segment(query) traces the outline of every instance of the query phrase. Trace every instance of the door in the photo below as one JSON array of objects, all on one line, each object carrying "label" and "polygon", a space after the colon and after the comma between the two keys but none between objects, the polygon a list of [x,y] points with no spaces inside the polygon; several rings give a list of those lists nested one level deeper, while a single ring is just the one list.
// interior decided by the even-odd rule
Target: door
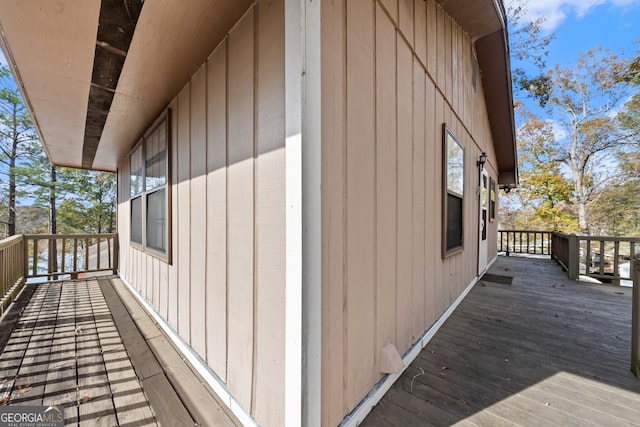
[{"label": "door", "polygon": [[488,246],[488,232],[487,228],[488,224],[489,188],[489,179],[487,171],[483,168],[480,173],[480,188],[479,195],[480,199],[479,203],[480,207],[479,216],[479,235],[478,268],[478,275],[483,274],[487,268]]}]

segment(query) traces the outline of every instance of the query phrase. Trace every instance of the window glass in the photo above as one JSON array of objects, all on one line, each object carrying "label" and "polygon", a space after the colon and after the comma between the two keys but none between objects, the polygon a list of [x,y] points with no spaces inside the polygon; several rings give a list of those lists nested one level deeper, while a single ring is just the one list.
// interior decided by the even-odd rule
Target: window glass
[{"label": "window glass", "polygon": [[138,195],[138,197],[131,199],[131,241],[142,245],[142,197]]},{"label": "window glass", "polygon": [[132,153],[130,157],[130,196],[132,197],[141,194],[143,190],[143,185],[142,152],[143,148],[141,143]]},{"label": "window glass", "polygon": [[163,185],[167,182],[166,175],[166,132],[164,122],[159,126],[149,135],[145,142],[145,149],[146,155],[145,163],[146,167],[145,176],[146,191],[150,191]]},{"label": "window glass", "polygon": [[464,194],[464,148],[447,127],[443,124],[443,172],[444,176],[443,201],[443,257],[447,256],[462,250],[464,232],[463,228]]},{"label": "window glass", "polygon": [[491,178],[490,189],[490,202],[489,206],[490,218],[491,221],[495,220],[496,214],[496,185],[495,181]]},{"label": "window glass", "polygon": [[464,192],[464,151],[462,147],[452,134],[447,130],[446,134],[447,144],[446,142],[447,152],[447,161],[446,165],[447,169],[447,191],[462,196]]},{"label": "window glass", "polygon": [[161,189],[147,195],[146,233],[146,243],[148,247],[164,252],[166,249],[166,202],[165,189]]},{"label": "window glass", "polygon": [[147,133],[140,144],[130,155],[130,180],[131,237],[131,241],[140,245],[143,250],[150,249],[153,255],[157,256],[171,264],[171,258],[169,253],[170,231],[168,222],[170,205],[169,201],[168,152],[169,145],[168,136],[169,110],[167,113],[157,126]]},{"label": "window glass", "polygon": [[446,246],[447,250],[462,246],[462,224],[463,210],[462,198],[449,194],[447,196],[447,227]]}]

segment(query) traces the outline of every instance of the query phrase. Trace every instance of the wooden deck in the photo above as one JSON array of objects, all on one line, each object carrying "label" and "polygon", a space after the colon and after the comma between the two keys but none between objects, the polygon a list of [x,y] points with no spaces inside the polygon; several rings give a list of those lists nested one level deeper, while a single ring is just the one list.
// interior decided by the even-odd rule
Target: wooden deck
[{"label": "wooden deck", "polygon": [[547,425],[570,426],[640,426],[640,383],[630,371],[631,289],[569,281],[559,267],[551,260],[499,257],[488,273],[495,275],[479,282],[416,359],[364,421],[363,426],[441,426],[450,425],[481,426],[530,426]]},{"label": "wooden deck", "polygon": [[103,278],[28,285],[14,306],[0,324],[0,404],[17,405],[64,405],[66,425],[142,426],[155,425],[188,426],[231,426],[240,424],[220,403],[196,372],[186,363],[157,326],[132,296],[118,278]]}]

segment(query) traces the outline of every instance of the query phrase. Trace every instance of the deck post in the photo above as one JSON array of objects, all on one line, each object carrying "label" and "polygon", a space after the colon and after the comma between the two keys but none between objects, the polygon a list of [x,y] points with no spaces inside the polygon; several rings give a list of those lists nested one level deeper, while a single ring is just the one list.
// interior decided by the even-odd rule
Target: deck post
[{"label": "deck post", "polygon": [[580,259],[578,248],[578,240],[576,235],[573,233],[568,236],[568,267],[568,276],[570,280],[578,280],[579,276],[579,267]]},{"label": "deck post", "polygon": [[118,274],[119,266],[119,237],[116,233],[112,240],[113,244],[113,257],[112,262],[113,270],[113,274],[116,275]]},{"label": "deck post", "polygon": [[24,234],[22,235],[23,253],[23,265],[22,263],[23,271],[23,275],[25,284],[29,275],[29,261],[28,263],[29,257],[29,248],[28,241]]},{"label": "deck post", "polygon": [[640,352],[640,256],[632,256],[632,273],[633,281],[632,304],[632,333],[631,342],[632,346],[631,353],[631,370],[636,377],[638,377],[640,372],[639,360]]}]

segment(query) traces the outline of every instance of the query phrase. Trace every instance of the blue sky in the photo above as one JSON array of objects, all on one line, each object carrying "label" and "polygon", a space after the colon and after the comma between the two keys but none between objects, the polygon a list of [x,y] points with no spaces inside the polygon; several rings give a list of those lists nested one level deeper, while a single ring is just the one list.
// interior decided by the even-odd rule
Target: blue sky
[{"label": "blue sky", "polygon": [[[546,33],[554,33],[556,37],[549,46],[549,55],[546,66],[551,67],[557,63],[563,67],[570,66],[579,54],[599,45],[604,48],[608,48],[615,54],[620,54],[623,50],[626,56],[633,56],[640,48],[636,41],[640,40],[640,0],[527,0],[527,13],[523,20],[531,20],[541,16],[546,17],[543,29]],[[519,2],[523,0],[505,0],[506,5],[513,2]]]},{"label": "blue sky", "polygon": [[[640,0],[504,0],[505,4],[526,2],[527,13],[522,20],[534,19],[540,16],[545,16],[544,32],[549,33],[554,33],[556,37],[549,47],[549,55],[546,66],[551,67],[557,63],[562,66],[570,66],[580,53],[598,45],[611,49],[612,53],[619,54],[624,51],[626,56],[631,56],[640,51],[640,44],[635,43],[640,39]],[[0,63],[6,64],[6,61],[0,50]]]}]

